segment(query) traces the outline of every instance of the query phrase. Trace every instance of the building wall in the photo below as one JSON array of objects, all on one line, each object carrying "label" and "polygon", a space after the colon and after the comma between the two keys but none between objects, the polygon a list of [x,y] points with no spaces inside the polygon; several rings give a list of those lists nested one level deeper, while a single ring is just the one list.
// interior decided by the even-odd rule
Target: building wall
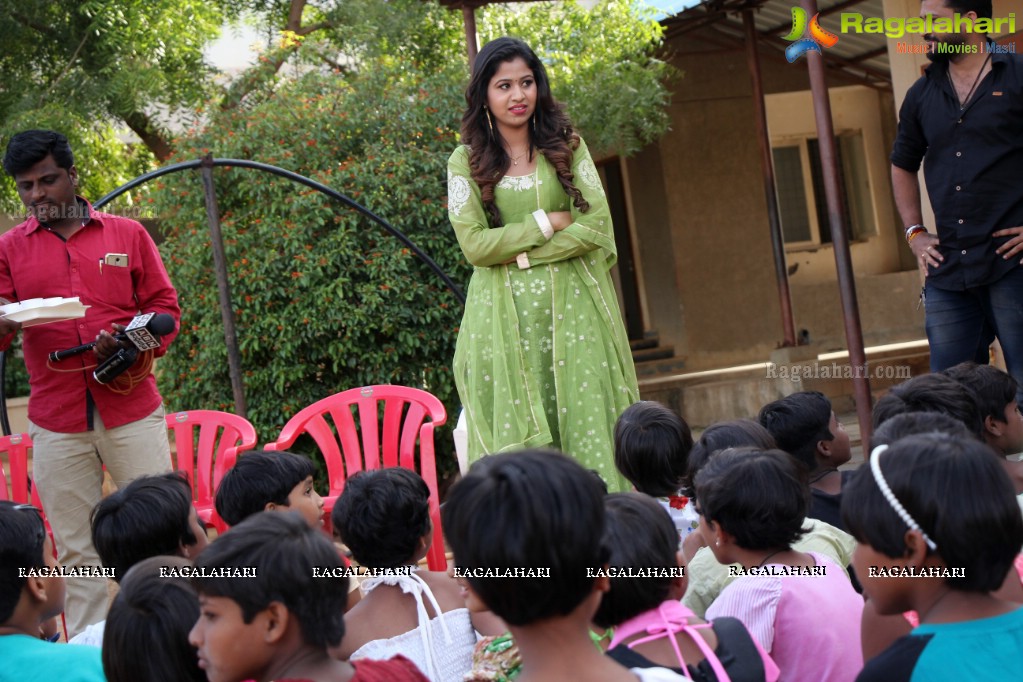
[{"label": "building wall", "polygon": [[683,303],[678,294],[680,287],[680,274],[676,267],[670,218],[668,214],[666,189],[659,145],[650,145],[638,154],[626,159],[624,174],[628,180],[630,203],[630,218],[633,230],[633,248],[638,267],[639,288],[648,329],[656,330],[665,346],[677,344],[685,337],[685,312]]},{"label": "building wall", "polygon": [[[783,340],[783,336],[753,108],[752,89],[743,46],[724,44],[697,31],[677,36],[667,45],[674,65],[684,72],[671,104],[671,132],[628,164],[639,245],[636,250],[650,317],[647,327],[655,328],[692,370],[765,361]],[[788,253],[796,329],[805,328],[828,348],[845,346],[831,246]],[[905,269],[895,234],[897,219],[883,162],[872,169],[871,180],[878,223],[875,236],[851,245],[854,270],[865,278],[886,276]],[[833,113],[841,120],[872,117],[871,140],[889,151],[895,128],[891,94],[846,87],[833,93]],[[922,319],[893,313],[892,296],[860,297],[865,336],[875,343],[914,339],[923,336]],[[766,94],[809,92],[806,64],[788,64],[778,50],[762,47],[760,61]],[[776,96],[775,127],[812,124],[812,108],[793,118],[791,101],[808,95]],[[914,286],[897,279],[912,308]],[[830,88],[853,85],[828,72]],[[874,292],[887,285],[864,282],[862,286]]]}]

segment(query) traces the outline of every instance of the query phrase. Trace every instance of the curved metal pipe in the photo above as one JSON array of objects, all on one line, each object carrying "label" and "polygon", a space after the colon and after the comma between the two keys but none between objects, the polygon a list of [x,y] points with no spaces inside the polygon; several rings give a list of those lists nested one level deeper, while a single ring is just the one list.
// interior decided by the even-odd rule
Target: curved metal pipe
[{"label": "curved metal pipe", "polygon": [[[370,218],[411,250],[441,278],[460,303],[465,304],[465,295],[437,263],[400,231],[375,213],[343,194],[321,183],[291,171],[260,162],[241,159],[223,159],[213,158],[212,166],[218,166],[248,168],[270,173],[293,181],[323,193]],[[101,208],[107,203],[124,193],[155,178],[185,170],[199,168],[203,162],[200,158],[167,166],[150,172],[138,177],[104,196],[92,205],[96,208]]]}]

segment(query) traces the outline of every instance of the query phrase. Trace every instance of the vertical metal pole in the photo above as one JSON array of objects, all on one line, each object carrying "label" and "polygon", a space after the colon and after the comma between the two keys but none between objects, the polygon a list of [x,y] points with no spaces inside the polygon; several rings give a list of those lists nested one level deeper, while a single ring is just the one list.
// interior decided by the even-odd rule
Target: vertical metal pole
[{"label": "vertical metal pole", "polygon": [[[832,117],[822,55],[809,50],[806,55],[814,108],[825,191],[847,344],[862,445],[867,448],[871,434],[871,397],[868,372],[846,226],[843,219],[845,199],[836,164],[837,158]],[[811,18],[818,13],[816,0],[800,0],[801,5]]]},{"label": "vertical metal pole", "polygon": [[5,387],[6,375],[6,362],[8,351],[0,351],[0,428],[3,436],[12,435],[7,408],[7,403]]},{"label": "vertical metal pole", "polygon": [[743,26],[745,33],[747,63],[753,91],[753,100],[756,130],[760,152],[763,184],[766,198],[773,257],[780,305],[784,338],[782,346],[789,347],[797,345],[781,223],[775,185],[772,153],[768,133],[763,87],[759,62],[757,42],[758,35],[755,26],[752,10],[748,9],[742,11]]},{"label": "vertical metal pole", "polygon": [[213,159],[210,153],[202,158],[201,171],[206,210],[209,226],[224,332],[228,355],[229,371],[235,405],[235,414],[247,419],[247,412],[242,379],[240,353],[237,341],[235,321],[227,272],[227,267],[213,178]]},{"label": "vertical metal pole", "polygon": [[477,30],[475,18],[475,8],[472,4],[467,4],[462,7],[466,47],[470,70],[472,70],[478,52],[478,48],[476,36]]}]

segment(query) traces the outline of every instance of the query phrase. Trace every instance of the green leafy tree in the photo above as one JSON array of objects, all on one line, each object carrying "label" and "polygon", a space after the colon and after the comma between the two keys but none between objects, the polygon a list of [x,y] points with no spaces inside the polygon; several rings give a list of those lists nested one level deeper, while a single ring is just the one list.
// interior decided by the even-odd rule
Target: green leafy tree
[{"label": "green leafy tree", "polygon": [[84,121],[103,119],[120,121],[136,133],[158,158],[166,158],[171,148],[155,113],[161,109],[173,111],[203,102],[208,95],[213,71],[203,58],[202,48],[219,32],[228,3],[203,0],[92,0],[58,3],[41,0],[4,0],[5,9],[0,15],[0,35],[6,36],[1,62],[7,86],[0,93],[0,113],[4,119],[57,107]]},{"label": "green leafy tree", "polygon": [[[565,104],[594,154],[632,154],[664,133],[668,127],[669,84],[681,75],[663,59],[663,30],[655,18],[655,10],[632,0],[606,0],[589,9],[572,0],[554,2],[500,3],[483,6],[476,11],[480,45],[505,34],[521,38],[541,56],[549,72],[555,97]],[[352,0],[343,4],[336,19],[349,29],[345,43],[346,52],[364,60],[393,69],[405,64],[404,74],[409,77],[444,69],[466,82],[468,73],[461,12],[452,11],[435,2],[400,0],[383,3],[373,0]]]},{"label": "green leafy tree", "polygon": [[607,0],[588,10],[576,2],[546,2],[524,7],[487,5],[478,21],[481,44],[506,34],[523,39],[542,57],[549,72],[555,97],[566,104],[569,113],[595,155],[616,154],[625,156],[634,153],[666,132],[669,121],[666,109],[670,99],[668,84],[679,74],[659,56],[662,47],[663,29],[655,20],[653,9],[631,0]]},{"label": "green leafy tree", "polygon": [[[0,33],[4,38],[4,48],[0,55],[0,69],[5,79],[0,88],[0,121],[6,122],[1,133],[16,129],[9,120],[54,119],[54,112],[64,112],[65,131],[71,136],[73,127],[102,130],[114,123],[133,131],[156,159],[165,161],[174,150],[170,122],[191,115],[208,103],[225,109],[240,106],[249,93],[265,86],[297,50],[301,38],[336,28],[329,10],[300,0],[85,0],[81,2],[50,2],[46,0],[0,0]],[[217,70],[208,63],[203,50],[219,36],[222,25],[245,16],[264,26],[270,48],[263,60],[229,87],[217,82]]]}]

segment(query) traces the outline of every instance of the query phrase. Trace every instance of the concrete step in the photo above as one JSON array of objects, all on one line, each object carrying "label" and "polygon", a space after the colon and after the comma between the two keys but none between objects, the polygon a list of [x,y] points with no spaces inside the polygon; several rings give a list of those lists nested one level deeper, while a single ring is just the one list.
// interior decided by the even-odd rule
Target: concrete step
[{"label": "concrete step", "polygon": [[645,363],[654,361],[665,360],[674,358],[674,348],[671,346],[663,346],[659,345],[654,347],[636,350],[635,348],[632,353],[633,359],[636,364]]},{"label": "concrete step", "polygon": [[[857,370],[849,365],[847,353],[814,353],[813,349],[806,349],[802,360],[796,354],[782,362],[764,362],[741,366],[694,372],[665,373],[639,376],[640,395],[643,399],[657,400],[679,411],[694,429],[701,429],[718,421],[740,418],[754,418],[764,404],[801,390],[816,390],[822,392],[832,401],[836,414],[850,415],[850,423],[856,423],[852,378]],[[928,351],[925,339],[906,343],[867,348],[867,361],[871,392],[875,398],[902,381],[928,371]]]},{"label": "concrete step", "polygon": [[637,377],[641,382],[645,379],[668,375],[676,375],[684,371],[686,364],[684,359],[672,355],[664,358],[644,361],[636,361],[635,366]]},{"label": "concrete step", "polygon": [[659,345],[659,336],[656,331],[647,331],[642,339],[630,339],[629,343],[632,351],[654,348]]}]

